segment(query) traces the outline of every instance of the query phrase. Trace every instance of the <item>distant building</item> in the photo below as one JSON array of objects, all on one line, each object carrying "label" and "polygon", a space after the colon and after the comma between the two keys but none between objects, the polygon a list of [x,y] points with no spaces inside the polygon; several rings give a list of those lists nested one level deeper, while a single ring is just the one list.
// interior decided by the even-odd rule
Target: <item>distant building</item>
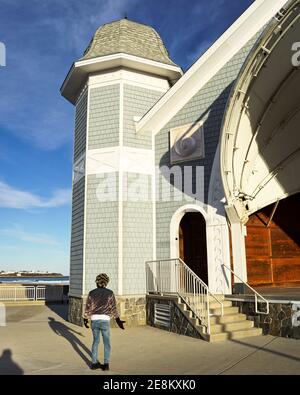
[{"label": "distant building", "polygon": [[[298,221],[300,210],[300,140],[298,130],[299,120],[299,66],[293,64],[293,44],[299,40],[299,5],[298,1],[258,0],[202,55],[185,74],[171,59],[159,35],[153,28],[127,19],[123,19],[103,25],[96,32],[82,57],[73,64],[61,88],[62,95],[75,106],[74,164],[70,286],[70,321],[80,323],[84,298],[95,285],[95,277],[100,272],[107,272],[111,279],[110,285],[118,297],[129,317],[140,315],[137,320],[143,321],[146,285],[145,261],[179,258],[206,284],[212,294],[244,293],[244,281],[255,287],[300,287],[300,230]],[[231,267],[239,278],[234,277],[224,265]]]}]

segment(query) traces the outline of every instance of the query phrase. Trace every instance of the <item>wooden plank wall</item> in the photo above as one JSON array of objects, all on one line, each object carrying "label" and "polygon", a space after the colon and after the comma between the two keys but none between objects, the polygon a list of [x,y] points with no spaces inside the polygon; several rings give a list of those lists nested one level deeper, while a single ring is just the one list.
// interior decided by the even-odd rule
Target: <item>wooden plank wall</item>
[{"label": "wooden plank wall", "polygon": [[246,248],[248,280],[249,284],[253,286],[275,286],[284,287],[299,286],[300,282],[300,194],[296,194],[279,202],[277,209],[273,218],[269,225],[267,226],[268,221],[271,215],[274,205],[269,206],[252,215],[247,224]]}]

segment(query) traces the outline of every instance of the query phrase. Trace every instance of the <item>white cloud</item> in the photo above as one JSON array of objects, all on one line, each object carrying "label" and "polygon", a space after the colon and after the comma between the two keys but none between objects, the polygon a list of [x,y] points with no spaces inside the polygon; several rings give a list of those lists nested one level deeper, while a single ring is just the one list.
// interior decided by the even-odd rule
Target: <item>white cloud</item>
[{"label": "white cloud", "polygon": [[18,224],[13,224],[15,225],[11,228],[4,229],[0,229],[0,235],[12,238],[18,239],[18,240],[32,243],[37,244],[54,245],[58,245],[59,243],[51,236],[46,234],[38,233],[29,233],[23,230]]},{"label": "white cloud", "polygon": [[[138,0],[90,0],[88,4],[74,0],[64,2],[60,0],[43,1],[39,0],[32,0],[32,5],[28,9],[29,20],[21,24],[18,17],[0,19],[2,30],[6,32],[9,41],[7,57],[7,67],[3,68],[1,76],[0,115],[0,127],[31,145],[43,150],[49,151],[58,149],[71,142],[74,125],[73,107],[64,99],[60,97],[59,89],[67,72],[73,61],[81,57],[91,37],[100,25],[114,19],[124,16],[124,12],[136,4]],[[8,14],[21,13],[19,0],[5,0],[5,9]]]},{"label": "white cloud", "polygon": [[46,208],[57,207],[71,203],[71,189],[59,189],[54,192],[52,197],[47,199],[33,193],[21,190],[16,189],[5,183],[0,181],[0,207],[5,208],[25,209],[40,208]]}]

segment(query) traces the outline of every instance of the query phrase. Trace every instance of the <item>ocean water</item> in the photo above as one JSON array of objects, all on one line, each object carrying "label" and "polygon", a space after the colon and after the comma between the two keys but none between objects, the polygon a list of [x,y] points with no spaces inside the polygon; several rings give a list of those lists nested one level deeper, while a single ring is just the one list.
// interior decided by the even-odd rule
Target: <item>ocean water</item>
[{"label": "ocean water", "polygon": [[59,277],[45,277],[39,276],[37,277],[0,277],[0,283],[50,283],[65,284],[69,284],[69,276]]}]

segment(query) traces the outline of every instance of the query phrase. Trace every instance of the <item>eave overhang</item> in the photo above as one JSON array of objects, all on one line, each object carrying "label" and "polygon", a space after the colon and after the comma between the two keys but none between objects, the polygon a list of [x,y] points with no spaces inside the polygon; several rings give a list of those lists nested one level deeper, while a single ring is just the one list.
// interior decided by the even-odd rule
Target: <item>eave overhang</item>
[{"label": "eave overhang", "polygon": [[89,75],[94,73],[121,68],[133,69],[140,72],[167,78],[172,86],[183,74],[181,67],[179,67],[154,61],[123,53],[119,53],[117,54],[111,55],[85,60],[79,60],[72,65],[64,81],[60,90],[63,97],[64,97],[73,104],[75,104],[77,98]]}]

